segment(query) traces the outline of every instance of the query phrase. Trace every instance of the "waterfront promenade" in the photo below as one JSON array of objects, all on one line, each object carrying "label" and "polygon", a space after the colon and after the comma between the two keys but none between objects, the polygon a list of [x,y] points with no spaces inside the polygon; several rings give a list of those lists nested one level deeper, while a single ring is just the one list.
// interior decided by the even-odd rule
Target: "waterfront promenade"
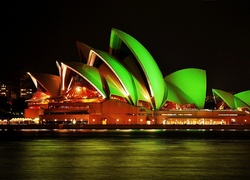
[{"label": "waterfront promenade", "polygon": [[35,129],[39,130],[44,129],[50,130],[57,129],[100,129],[98,130],[105,129],[109,130],[124,129],[132,129],[136,130],[147,129],[159,129],[174,130],[178,129],[183,130],[195,129],[214,130],[249,130],[250,132],[250,124],[242,125],[147,125],[143,124],[143,125],[136,124],[132,124],[128,125],[128,124],[124,125],[120,124],[114,124],[116,125],[111,124],[103,125],[98,124],[78,125],[80,124],[72,125],[59,124],[51,125],[44,125],[30,124],[28,125],[0,125],[0,131],[10,131],[8,130],[15,131],[19,131],[31,129]]},{"label": "waterfront promenade", "polygon": [[0,125],[0,140],[21,140],[24,138],[47,138],[51,139],[58,138],[96,138],[136,138],[140,137],[151,138],[157,138],[180,139],[217,139],[234,140],[239,139],[250,140],[250,125],[135,125],[91,125],[61,125],[63,124],[55,125],[41,125],[31,124],[29,125]]}]

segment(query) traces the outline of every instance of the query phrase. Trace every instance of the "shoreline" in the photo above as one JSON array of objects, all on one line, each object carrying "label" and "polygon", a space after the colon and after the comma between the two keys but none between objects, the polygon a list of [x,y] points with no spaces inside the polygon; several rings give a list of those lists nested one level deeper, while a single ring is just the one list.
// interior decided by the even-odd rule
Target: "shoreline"
[{"label": "shoreline", "polygon": [[190,140],[194,139],[199,140],[199,139],[206,140],[250,140],[250,125],[82,125],[67,125],[63,126],[53,125],[0,125],[0,140],[7,141],[20,141],[30,139],[30,140],[37,139],[51,140],[54,139],[62,139],[69,140],[73,138],[84,139],[94,138],[103,139],[115,138],[116,139],[127,139],[150,138],[156,138],[174,140]]},{"label": "shoreline", "polygon": [[53,125],[44,125],[30,124],[28,125],[0,125],[0,131],[18,131],[34,129],[34,130],[45,129],[49,130],[60,129],[66,129],[64,130],[71,129],[97,129],[101,130],[102,129],[109,130],[124,129],[122,130],[129,129],[135,130],[148,129],[156,129],[161,130],[159,129],[166,130],[177,130],[175,129],[187,130],[191,129],[192,130],[198,129],[211,130],[243,130],[250,131],[250,124],[240,125],[148,125],[142,124],[144,125],[134,124],[125,124],[127,125],[121,124],[112,124],[102,125],[98,124],[78,125],[67,125],[63,124]]}]

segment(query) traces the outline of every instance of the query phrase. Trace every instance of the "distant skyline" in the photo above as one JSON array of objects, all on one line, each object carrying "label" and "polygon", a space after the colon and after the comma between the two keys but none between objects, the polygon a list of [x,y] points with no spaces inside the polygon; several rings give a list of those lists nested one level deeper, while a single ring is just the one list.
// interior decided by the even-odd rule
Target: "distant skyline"
[{"label": "distant skyline", "polygon": [[160,68],[164,77],[178,70],[186,68],[200,68],[207,71],[207,90],[209,95],[212,88],[235,92],[236,93],[250,89],[250,73],[249,69],[250,51],[250,10],[250,1],[230,0],[226,1],[212,0],[170,1],[159,0],[149,1],[136,0],[126,2],[111,0],[103,1],[93,0],[91,1],[49,1],[41,2],[23,1],[6,1],[2,4],[1,15],[1,44],[1,61],[0,80],[17,81],[27,72],[34,72],[49,73],[58,75],[56,61],[80,61],[76,46],[77,40],[94,48],[108,52],[111,28],[117,28],[129,34],[139,41],[152,55]]}]

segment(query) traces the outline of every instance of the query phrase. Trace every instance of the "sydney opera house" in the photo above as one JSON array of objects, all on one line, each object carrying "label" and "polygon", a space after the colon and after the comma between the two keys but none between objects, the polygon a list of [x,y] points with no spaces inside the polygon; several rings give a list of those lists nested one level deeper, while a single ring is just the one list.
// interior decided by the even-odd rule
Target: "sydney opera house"
[{"label": "sydney opera house", "polygon": [[53,123],[96,124],[183,124],[248,124],[250,121],[250,117],[248,112],[250,104],[250,90],[235,94],[231,94],[225,91],[213,88],[212,92],[216,103],[216,108],[212,109],[204,109],[207,87],[206,70],[194,68],[181,69],[164,77],[155,60],[143,45],[130,35],[118,29],[112,28],[110,37],[109,52],[105,52],[91,47],[81,42],[76,42],[80,58],[80,62],[54,62],[58,69],[58,75],[54,75],[45,73],[28,73],[36,88],[36,92],[32,98],[28,100],[28,107],[25,111],[25,118],[39,118],[40,123],[47,124]]}]

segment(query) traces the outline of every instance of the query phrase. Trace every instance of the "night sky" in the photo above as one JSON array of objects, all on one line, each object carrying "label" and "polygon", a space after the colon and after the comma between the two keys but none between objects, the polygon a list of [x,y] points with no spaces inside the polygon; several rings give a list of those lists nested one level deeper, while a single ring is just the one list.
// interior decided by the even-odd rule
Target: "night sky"
[{"label": "night sky", "polygon": [[75,42],[79,41],[99,50],[108,51],[111,28],[117,28],[129,34],[142,43],[155,59],[164,76],[185,68],[198,68],[205,69],[207,73],[207,94],[211,93],[212,88],[219,89],[236,93],[250,89],[250,1],[236,0],[221,1],[217,0],[187,0],[179,1],[155,0],[151,1],[135,0],[120,1],[116,0],[96,1],[75,0],[69,1],[1,1],[0,16],[1,27],[0,31],[1,41],[1,61],[0,80],[5,81],[17,81],[27,72],[34,72],[49,73],[58,75],[56,61],[80,61]]}]

